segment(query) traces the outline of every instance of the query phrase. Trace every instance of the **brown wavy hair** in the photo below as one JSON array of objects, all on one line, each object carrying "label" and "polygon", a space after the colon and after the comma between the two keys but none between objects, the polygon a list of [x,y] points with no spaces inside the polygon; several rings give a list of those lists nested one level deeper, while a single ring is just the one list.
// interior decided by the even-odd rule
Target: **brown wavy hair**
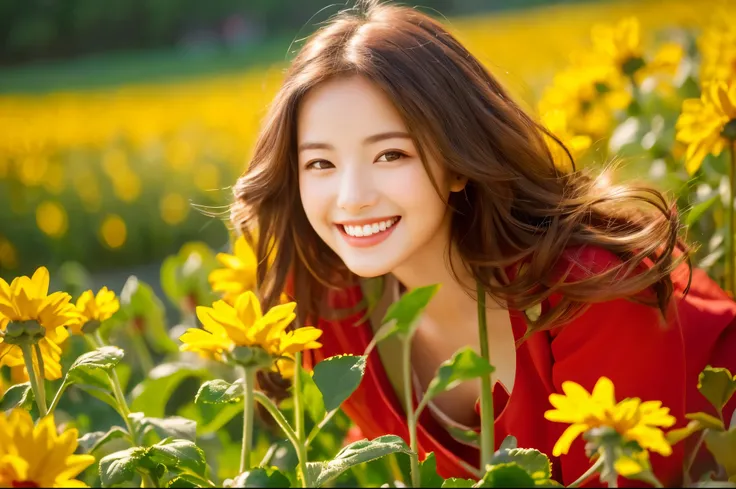
[{"label": "brown wavy hair", "polygon": [[[681,227],[676,209],[658,190],[642,185],[609,183],[590,171],[576,171],[572,158],[562,143],[524,111],[471,53],[436,20],[415,9],[367,0],[339,13],[310,37],[290,65],[280,91],[276,95],[259,136],[250,165],[234,187],[233,222],[253,244],[259,260],[258,278],[265,307],[275,304],[290,279],[301,325],[307,320],[331,315],[324,301],[328,288],[338,289],[357,284],[357,278],[311,228],[300,201],[296,149],[297,115],[303,96],[316,86],[332,78],[359,75],[371,81],[390,99],[404,121],[425,165],[430,155],[450,173],[469,179],[464,192],[452,193],[448,203],[453,209],[451,238],[466,266],[492,297],[522,311],[558,293],[561,299],[530,325],[532,332],[562,323],[580,313],[587,304],[618,298],[634,298],[659,309],[666,316],[674,288],[670,274],[683,260],[689,262],[690,251],[680,235]],[[566,280],[555,272],[566,249],[587,244],[611,252],[621,260],[610,269],[575,280]],[[564,150],[574,170],[564,173],[559,170],[545,141],[545,135]],[[505,273],[506,267],[522,260],[529,264],[525,272],[512,279]],[[267,257],[273,251],[269,245],[276,245],[273,266],[266,267]],[[645,297],[636,296],[645,289],[655,292]],[[254,244],[253,230],[260,236]]]}]

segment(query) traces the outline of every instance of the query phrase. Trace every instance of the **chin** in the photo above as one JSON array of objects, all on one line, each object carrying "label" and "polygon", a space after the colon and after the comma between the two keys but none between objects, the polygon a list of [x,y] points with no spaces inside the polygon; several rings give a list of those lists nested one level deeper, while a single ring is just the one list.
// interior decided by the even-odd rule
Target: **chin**
[{"label": "chin", "polygon": [[353,273],[362,278],[375,278],[392,272],[397,264],[390,262],[380,255],[376,256],[347,256],[343,255],[341,257],[347,268]]},{"label": "chin", "polygon": [[362,278],[374,278],[391,273],[392,267],[382,266],[380,264],[372,263],[350,263],[346,262],[346,265],[351,272]]}]

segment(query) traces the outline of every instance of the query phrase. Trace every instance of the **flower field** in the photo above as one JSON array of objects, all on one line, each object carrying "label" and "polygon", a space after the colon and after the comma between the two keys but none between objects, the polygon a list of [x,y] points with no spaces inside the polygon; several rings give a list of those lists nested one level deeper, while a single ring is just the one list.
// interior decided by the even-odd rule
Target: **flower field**
[{"label": "flower field", "polygon": [[[494,454],[490,447],[493,420],[485,417],[476,439],[483,463],[466,469],[478,480],[440,479],[432,454],[420,461],[416,446],[416,420],[430,399],[463,380],[488,379],[494,367],[470,349],[460,350],[442,366],[417,408],[407,409],[408,441],[391,434],[372,440],[357,439],[339,405],[360,385],[368,353],[328,358],[307,372],[300,366],[303,353],[319,347],[321,331],[309,326],[293,329],[295,303],[284,293],[280,304],[264,311],[257,294],[254,255],[245,241],[228,233],[229,187],[244,167],[265,107],[278,86],[282,66],[205,79],[74,92],[0,95],[0,448],[0,487],[76,486],[211,487],[433,486],[454,487],[561,486],[552,479],[549,458],[540,452],[517,448],[512,436]],[[648,181],[674,197],[688,227],[688,240],[698,247],[695,261],[731,293],[736,292],[734,189],[736,185],[736,17],[733,3],[684,1],[660,2],[621,2],[552,7],[482,19],[452,19],[451,27],[570,150],[581,169],[618,165],[606,178]],[[592,468],[578,482],[596,476],[611,487],[622,477],[659,485],[650,468],[649,453],[668,456],[673,446],[695,436],[722,467],[708,478],[736,484],[734,424],[721,411],[736,390],[736,377],[722,368],[703,371],[698,387],[713,406],[713,413],[692,413],[677,421],[657,399],[617,399],[611,381],[602,377],[591,393],[571,382],[550,398],[546,421],[569,425],[549,456],[564,454],[578,435],[587,439]],[[435,286],[410,291],[387,312],[379,339],[393,336],[410,343],[416,318],[434,295]],[[131,275],[122,287],[95,285],[100,271],[160,262],[155,282]],[[287,397],[272,399],[261,389],[265,384],[291,385]],[[556,163],[569,171],[567,155],[557,154]]]}]

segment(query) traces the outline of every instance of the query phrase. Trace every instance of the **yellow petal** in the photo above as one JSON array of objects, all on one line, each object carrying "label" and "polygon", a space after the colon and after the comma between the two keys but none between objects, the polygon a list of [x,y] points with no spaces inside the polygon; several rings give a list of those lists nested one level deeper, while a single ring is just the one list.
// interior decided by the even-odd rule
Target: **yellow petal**
[{"label": "yellow petal", "polygon": [[557,457],[568,453],[569,449],[576,438],[583,433],[589,428],[587,424],[573,424],[565,430],[556,443],[553,448],[553,456]]},{"label": "yellow petal", "polygon": [[235,302],[235,308],[238,318],[246,328],[251,328],[263,317],[260,303],[255,295],[252,291],[248,290],[238,296]]},{"label": "yellow petal", "polygon": [[[630,477],[635,476],[647,470],[649,464],[642,460],[637,458],[624,455],[620,455],[614,463],[614,468],[617,473],[625,477]],[[645,454],[648,452],[644,451],[640,452]]]},{"label": "yellow petal", "polygon": [[615,405],[614,383],[607,377],[601,377],[597,382],[592,393],[592,400],[606,407]]},{"label": "yellow petal", "polygon": [[33,293],[35,297],[45,297],[48,293],[49,283],[50,279],[48,270],[42,266],[37,269],[33,275],[31,280],[33,284]]},{"label": "yellow petal", "polygon": [[224,253],[219,253],[215,256],[217,260],[228,269],[237,270],[241,270],[246,268],[242,261],[236,256]]}]

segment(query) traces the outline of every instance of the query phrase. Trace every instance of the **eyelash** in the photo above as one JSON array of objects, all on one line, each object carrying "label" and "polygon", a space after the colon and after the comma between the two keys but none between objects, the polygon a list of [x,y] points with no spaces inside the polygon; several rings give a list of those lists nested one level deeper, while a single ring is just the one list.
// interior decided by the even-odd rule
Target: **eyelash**
[{"label": "eyelash", "polygon": [[[394,160],[385,161],[389,163],[408,156],[404,153],[397,150],[389,150],[381,154],[377,159],[379,159],[389,154],[395,154],[400,156]],[[314,169],[317,170],[325,170],[330,168],[317,168],[314,166],[318,163],[326,163],[332,165],[331,163],[326,160],[316,160],[307,164],[305,168],[308,170]]]}]

